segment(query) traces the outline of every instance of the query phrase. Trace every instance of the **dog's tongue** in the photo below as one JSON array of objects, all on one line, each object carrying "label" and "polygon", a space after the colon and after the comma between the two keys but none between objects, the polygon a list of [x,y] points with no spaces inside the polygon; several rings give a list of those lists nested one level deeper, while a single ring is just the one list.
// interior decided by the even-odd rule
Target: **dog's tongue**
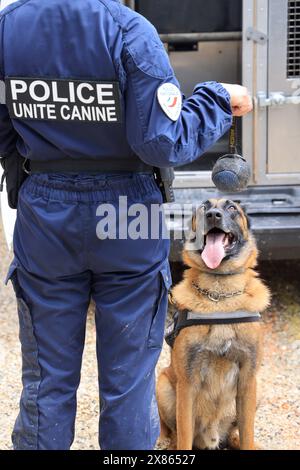
[{"label": "dog's tongue", "polygon": [[201,256],[204,262],[208,268],[213,269],[217,268],[221,263],[225,256],[224,239],[226,235],[223,233],[209,233],[206,237],[206,244]]}]

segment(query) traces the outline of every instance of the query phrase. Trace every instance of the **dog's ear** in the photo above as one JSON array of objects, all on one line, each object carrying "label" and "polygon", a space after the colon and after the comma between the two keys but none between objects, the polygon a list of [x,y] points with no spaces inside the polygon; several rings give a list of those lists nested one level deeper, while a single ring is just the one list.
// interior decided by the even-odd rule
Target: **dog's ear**
[{"label": "dog's ear", "polygon": [[197,227],[197,208],[198,207],[194,206],[192,208],[192,215],[188,217],[187,222],[187,229],[188,233],[192,233],[191,232],[195,234]]},{"label": "dog's ear", "polygon": [[194,232],[196,232],[196,214],[194,213],[191,220],[191,230]]},{"label": "dog's ear", "polygon": [[193,211],[193,213],[192,217],[189,218],[187,224],[186,236],[186,240],[190,241],[191,242],[195,240],[196,236],[196,215]]},{"label": "dog's ear", "polygon": [[241,209],[242,208],[245,218],[247,222],[247,226],[250,231],[251,229],[252,223],[250,218],[248,214],[247,213],[247,209],[245,205],[240,205]]},{"label": "dog's ear", "polygon": [[251,230],[252,223],[249,215],[247,214],[245,214],[246,219],[247,221],[248,229]]}]

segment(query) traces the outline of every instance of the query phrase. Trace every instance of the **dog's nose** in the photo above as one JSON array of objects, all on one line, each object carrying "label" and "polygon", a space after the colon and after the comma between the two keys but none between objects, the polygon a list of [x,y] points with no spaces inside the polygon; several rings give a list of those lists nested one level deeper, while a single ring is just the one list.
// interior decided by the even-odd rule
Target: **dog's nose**
[{"label": "dog's nose", "polygon": [[207,218],[209,222],[213,223],[220,222],[222,219],[223,215],[221,211],[217,209],[210,209],[206,214],[206,218]]}]

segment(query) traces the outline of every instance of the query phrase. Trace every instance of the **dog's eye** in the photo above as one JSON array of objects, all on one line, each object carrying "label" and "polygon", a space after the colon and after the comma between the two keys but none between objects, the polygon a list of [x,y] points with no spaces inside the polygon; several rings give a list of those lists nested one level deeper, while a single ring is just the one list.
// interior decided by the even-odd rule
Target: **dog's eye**
[{"label": "dog's eye", "polygon": [[228,207],[228,210],[231,212],[235,212],[237,210],[235,206],[232,205]]}]

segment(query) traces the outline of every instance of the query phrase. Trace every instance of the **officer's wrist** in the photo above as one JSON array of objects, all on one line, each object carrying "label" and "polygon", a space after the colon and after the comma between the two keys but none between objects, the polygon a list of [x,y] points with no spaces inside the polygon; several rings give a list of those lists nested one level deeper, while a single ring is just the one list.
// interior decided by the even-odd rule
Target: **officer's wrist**
[{"label": "officer's wrist", "polygon": [[228,106],[229,111],[232,113],[231,100],[231,96],[229,92],[222,84],[222,83],[214,81],[206,81],[208,82],[204,82],[197,84],[194,90],[194,93],[198,91],[202,88],[211,90],[212,91],[218,95],[220,95],[225,99]]}]

